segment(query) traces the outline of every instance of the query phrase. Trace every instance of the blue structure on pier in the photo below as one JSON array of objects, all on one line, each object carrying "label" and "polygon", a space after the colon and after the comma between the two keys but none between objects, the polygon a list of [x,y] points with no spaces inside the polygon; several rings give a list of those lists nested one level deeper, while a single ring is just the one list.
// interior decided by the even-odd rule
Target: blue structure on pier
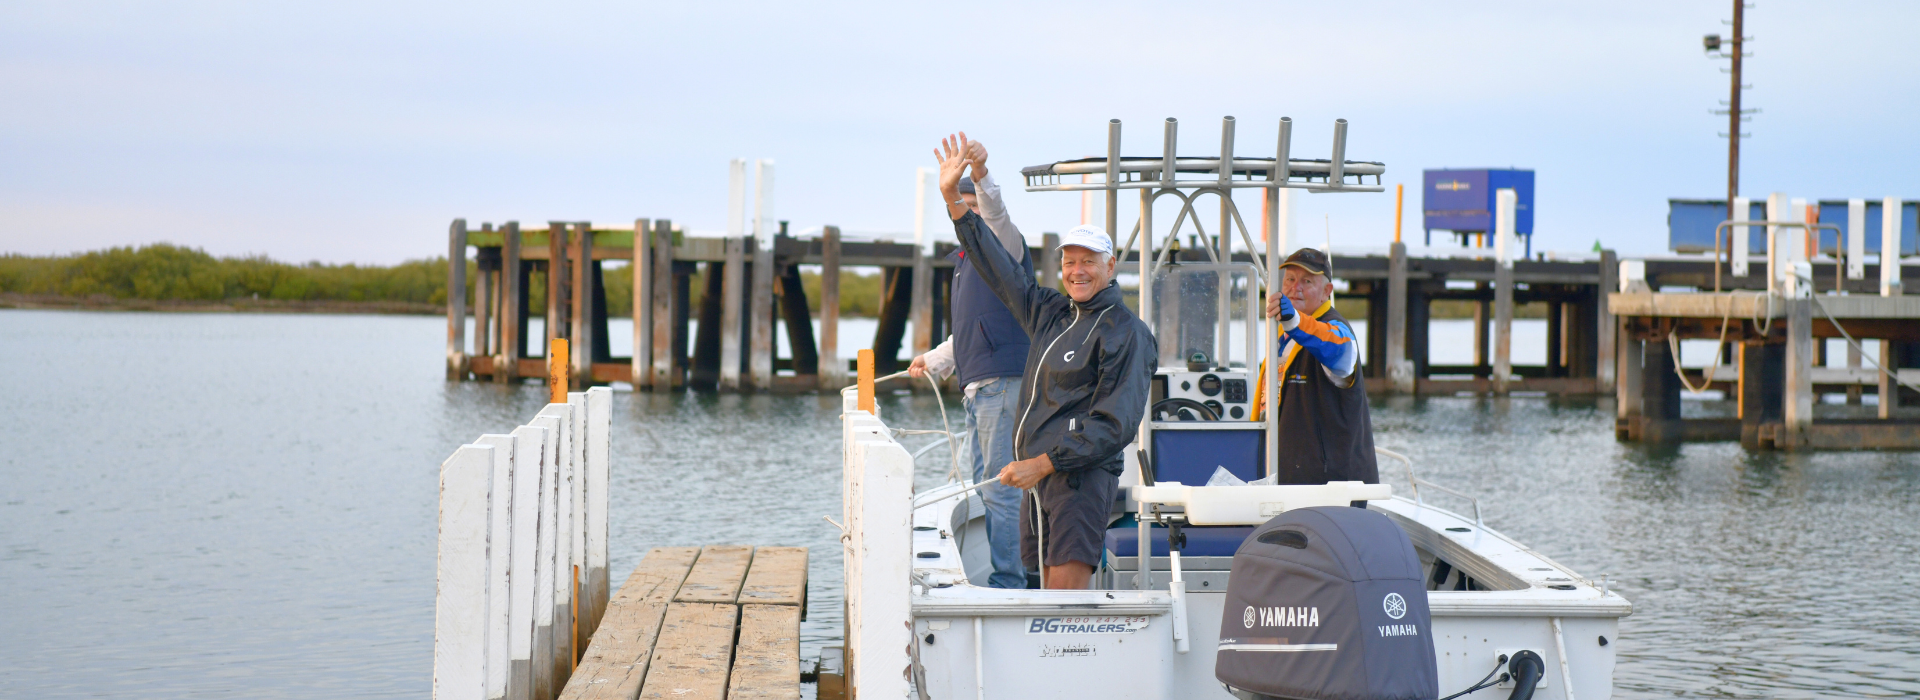
[{"label": "blue structure on pier", "polygon": [[1525,255],[1530,256],[1533,215],[1535,172],[1527,169],[1430,169],[1423,173],[1423,226],[1426,231],[1426,242],[1430,247],[1432,231],[1436,229],[1451,231],[1459,236],[1464,246],[1471,234],[1483,234],[1494,230],[1497,189],[1509,188],[1515,190],[1517,198],[1515,233],[1525,239]]},{"label": "blue structure on pier", "polygon": [[[1678,253],[1701,253],[1715,250],[1715,228],[1726,219],[1727,207],[1725,199],[1669,199],[1669,250]],[[1902,201],[1900,209],[1900,256],[1920,255],[1920,201]],[[1866,253],[1880,253],[1882,199],[1866,200],[1866,218],[1863,231]],[[1843,231],[1848,228],[1848,200],[1818,200],[1818,222],[1838,225]],[[1767,250],[1766,227],[1748,226],[1748,251],[1763,256]],[[1747,221],[1766,221],[1766,198],[1750,201]],[[1819,249],[1830,255],[1839,243],[1835,231],[1821,229]]]}]

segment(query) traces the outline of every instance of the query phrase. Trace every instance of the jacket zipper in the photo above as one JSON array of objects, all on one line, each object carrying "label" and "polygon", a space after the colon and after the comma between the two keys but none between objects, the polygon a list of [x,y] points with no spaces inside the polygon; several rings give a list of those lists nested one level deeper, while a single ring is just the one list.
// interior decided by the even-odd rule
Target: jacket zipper
[{"label": "jacket zipper", "polygon": [[[1016,443],[1015,450],[1016,454],[1025,454],[1022,450],[1023,444],[1024,422],[1030,414],[1034,403],[1037,399],[1037,390],[1039,385],[1038,366],[1036,366],[1036,375],[1033,379],[1033,385],[1030,389],[1029,405],[1022,415],[1016,426]],[[1075,315],[1069,327],[1056,336],[1042,352],[1042,365],[1057,342],[1066,335],[1076,326],[1081,313],[1080,304],[1074,303]],[[1019,457],[1025,459],[1029,457]]]}]

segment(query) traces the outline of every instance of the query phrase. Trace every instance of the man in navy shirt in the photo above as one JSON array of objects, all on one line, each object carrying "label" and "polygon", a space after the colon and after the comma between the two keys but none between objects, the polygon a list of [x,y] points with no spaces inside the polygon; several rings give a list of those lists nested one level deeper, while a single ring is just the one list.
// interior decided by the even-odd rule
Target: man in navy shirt
[{"label": "man in navy shirt", "polygon": [[[964,390],[967,436],[974,482],[993,480],[1013,458],[1013,434],[1024,366],[1030,343],[1027,334],[1002,301],[986,286],[973,262],[957,249],[953,255],[956,263],[950,294],[953,335],[934,349],[912,361],[908,373],[917,379],[931,372],[938,379],[957,372]],[[986,508],[986,521],[993,571],[987,583],[993,588],[1028,588],[1028,580],[1019,555],[1021,490],[992,482],[979,490]],[[971,141],[969,151],[975,165],[969,178],[962,178],[959,191],[968,208],[983,219],[1006,252],[1021,264],[1031,280],[1034,266],[1022,233],[1012,222],[996,185],[987,173],[985,146]]]}]

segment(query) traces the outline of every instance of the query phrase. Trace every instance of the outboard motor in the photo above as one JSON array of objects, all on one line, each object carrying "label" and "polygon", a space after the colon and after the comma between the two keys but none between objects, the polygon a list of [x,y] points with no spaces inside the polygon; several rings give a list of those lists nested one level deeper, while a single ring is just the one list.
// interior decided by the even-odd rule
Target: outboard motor
[{"label": "outboard motor", "polygon": [[1378,699],[1432,700],[1438,696],[1436,661],[1421,564],[1409,538],[1387,516],[1359,508],[1341,506],[1304,508],[1284,512],[1254,530],[1234,554],[1221,627],[1215,676],[1238,695],[1251,698]]}]

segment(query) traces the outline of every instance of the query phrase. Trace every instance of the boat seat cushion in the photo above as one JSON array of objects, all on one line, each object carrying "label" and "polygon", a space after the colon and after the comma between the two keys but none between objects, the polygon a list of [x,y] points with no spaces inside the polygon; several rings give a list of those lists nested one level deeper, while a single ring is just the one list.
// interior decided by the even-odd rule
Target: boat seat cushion
[{"label": "boat seat cushion", "polygon": [[[1254,530],[1255,526],[1186,526],[1181,529],[1186,538],[1186,545],[1181,551],[1182,556],[1233,556],[1241,544]],[[1138,526],[1129,525],[1107,529],[1105,536],[1105,547],[1110,556],[1138,556]],[[1168,556],[1169,528],[1153,527],[1149,529],[1151,541],[1152,556]]]}]

